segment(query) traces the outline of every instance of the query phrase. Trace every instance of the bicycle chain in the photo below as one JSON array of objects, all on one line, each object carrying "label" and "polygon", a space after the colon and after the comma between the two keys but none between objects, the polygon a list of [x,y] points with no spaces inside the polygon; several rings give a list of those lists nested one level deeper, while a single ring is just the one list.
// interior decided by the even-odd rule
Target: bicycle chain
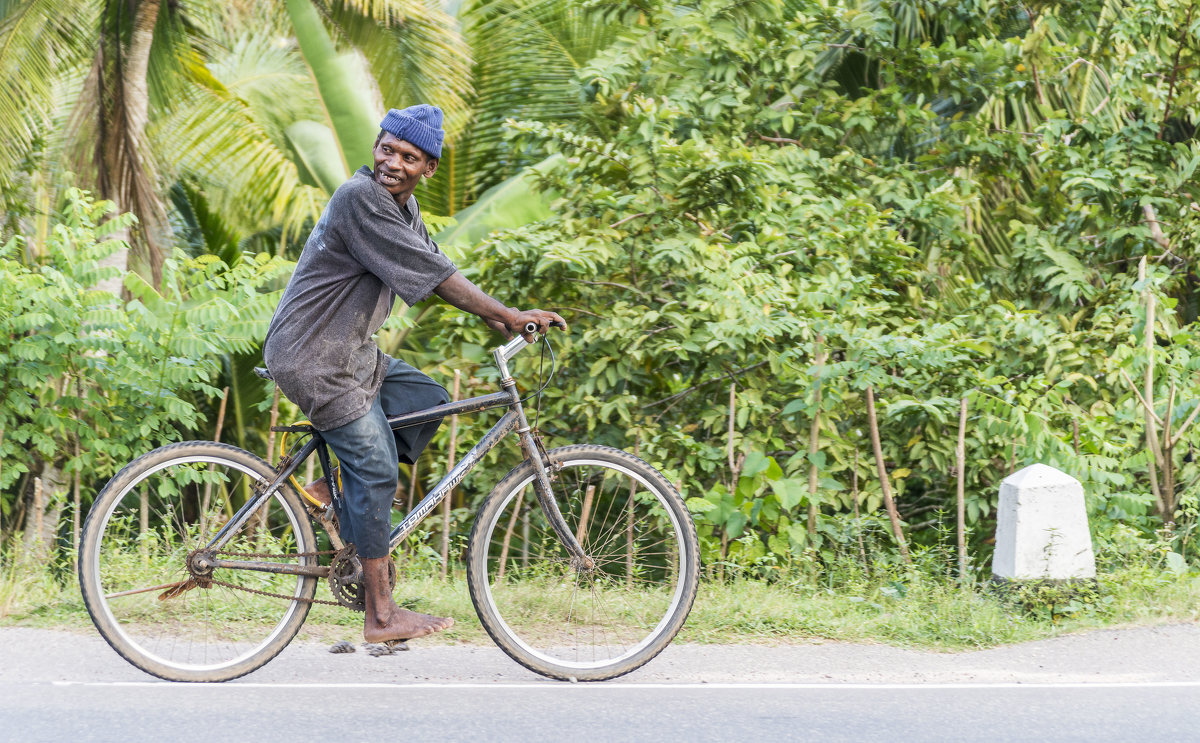
[{"label": "bicycle chain", "polygon": [[[255,589],[209,578],[210,584],[237,590],[266,597],[297,601],[310,604],[316,604],[334,606],[342,606],[340,602],[311,598],[304,598]],[[221,551],[215,554],[229,557],[258,558],[273,559],[277,560],[337,554],[338,550],[328,550],[310,552],[286,554],[262,553],[248,553]]]},{"label": "bicycle chain", "polygon": [[339,602],[319,599],[315,598],[306,598],[281,594],[245,587],[214,579],[210,579],[210,584],[238,590],[257,595],[291,601],[296,601],[311,604],[317,604],[333,606],[343,606]]}]

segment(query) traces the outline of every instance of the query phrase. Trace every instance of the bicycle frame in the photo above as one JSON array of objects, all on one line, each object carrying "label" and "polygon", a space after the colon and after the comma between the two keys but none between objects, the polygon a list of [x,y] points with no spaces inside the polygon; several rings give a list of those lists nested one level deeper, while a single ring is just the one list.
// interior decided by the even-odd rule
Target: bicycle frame
[{"label": "bicycle frame", "polygon": [[[523,405],[507,364],[513,356],[530,344],[520,334],[503,346],[494,349],[493,356],[501,375],[499,392],[445,404],[387,419],[392,430],[439,420],[451,415],[473,413],[504,406],[508,408],[506,413],[412,510],[390,533],[389,544],[392,551],[411,534],[422,520],[439,505],[492,448],[515,429],[525,456],[534,466],[535,478],[534,484],[539,503],[554,531],[573,557],[583,559],[585,552],[564,520],[552,491],[551,480],[524,411]],[[327,446],[318,431],[312,430],[312,437],[286,466],[281,469],[263,491],[250,499],[214,536],[205,548],[214,551],[221,549],[250,518],[296,471],[300,464],[316,452],[334,499],[342,497],[336,477],[330,477],[332,469]],[[231,560],[217,560],[215,566],[281,573],[325,575],[328,568],[288,565],[269,565]]]}]

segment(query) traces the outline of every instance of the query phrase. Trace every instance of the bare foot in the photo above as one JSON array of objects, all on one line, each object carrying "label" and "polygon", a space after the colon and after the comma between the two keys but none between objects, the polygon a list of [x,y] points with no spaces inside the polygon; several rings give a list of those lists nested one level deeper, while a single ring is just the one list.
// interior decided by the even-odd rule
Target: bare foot
[{"label": "bare foot", "polygon": [[304,487],[304,492],[308,500],[314,504],[323,507],[327,507],[331,504],[332,499],[329,487],[326,478],[322,477]]},{"label": "bare foot", "polygon": [[362,558],[366,611],[364,622],[364,639],[370,643],[380,643],[395,640],[405,640],[424,636],[450,628],[454,623],[453,619],[436,617],[403,609],[397,605],[391,595],[388,565],[390,557]]},{"label": "bare foot", "polygon": [[383,612],[367,612],[364,623],[364,639],[371,643],[380,643],[391,640],[406,640],[426,636],[452,627],[455,621],[451,618],[442,618],[403,609],[391,602],[391,607],[385,607]]}]

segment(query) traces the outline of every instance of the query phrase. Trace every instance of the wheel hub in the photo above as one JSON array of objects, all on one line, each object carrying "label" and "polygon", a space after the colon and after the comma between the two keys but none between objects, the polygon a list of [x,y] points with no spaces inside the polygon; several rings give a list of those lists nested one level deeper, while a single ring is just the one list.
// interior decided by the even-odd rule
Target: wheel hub
[{"label": "wheel hub", "polygon": [[595,559],[586,555],[582,557],[572,557],[570,563],[572,569],[576,572],[586,574],[593,572],[596,567]]},{"label": "wheel hub", "polygon": [[205,549],[197,549],[188,554],[187,567],[193,582],[201,588],[210,588],[215,559],[213,551]]}]

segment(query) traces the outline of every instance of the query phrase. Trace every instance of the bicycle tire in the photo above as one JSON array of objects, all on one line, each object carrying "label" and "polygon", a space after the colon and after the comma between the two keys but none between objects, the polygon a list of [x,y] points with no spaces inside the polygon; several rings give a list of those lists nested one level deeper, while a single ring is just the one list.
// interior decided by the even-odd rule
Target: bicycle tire
[{"label": "bicycle tire", "polygon": [[536,502],[533,467],[527,460],[509,472],[486,499],[474,523],[468,544],[468,586],[479,619],[492,640],[516,662],[541,675],[563,680],[596,681],[614,678],[635,670],[654,658],[672,641],[684,623],[696,596],[699,571],[699,550],[695,527],[680,495],[657,470],[634,455],[608,447],[583,444],[549,450],[548,461],[558,470],[553,486],[563,516],[592,560],[591,566],[578,571]]},{"label": "bicycle tire", "polygon": [[[85,605],[97,629],[111,647],[131,664],[156,677],[175,681],[204,682],[226,681],[252,672],[272,659],[293,639],[308,615],[318,578],[219,568],[210,576],[215,580],[292,597],[288,600],[266,597],[212,583],[207,588],[188,583],[187,554],[204,544],[258,484],[275,476],[271,466],[253,454],[226,444],[193,441],[164,446],[135,459],[110,480],[96,498],[82,530],[77,572]],[[277,554],[315,552],[317,538],[297,494],[287,483],[246,522],[225,550]],[[316,565],[316,556],[289,559],[292,564]]]}]

